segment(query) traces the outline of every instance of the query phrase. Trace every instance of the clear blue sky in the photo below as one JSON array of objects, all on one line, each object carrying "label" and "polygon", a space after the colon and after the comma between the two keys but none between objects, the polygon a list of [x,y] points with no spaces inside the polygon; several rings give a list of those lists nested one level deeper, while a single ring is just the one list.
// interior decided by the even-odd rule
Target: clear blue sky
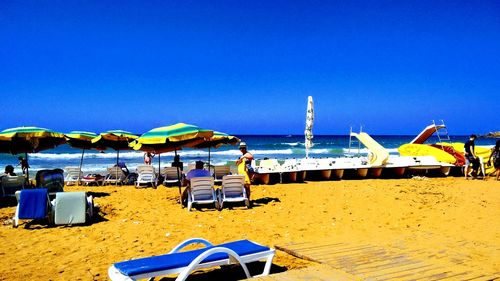
[{"label": "clear blue sky", "polygon": [[500,1],[142,1],[15,1],[1,0],[0,5],[0,91],[2,98],[0,113],[0,129],[24,125],[47,127],[58,131],[87,130],[99,132],[111,129],[122,129],[140,133],[158,126],[184,122],[236,134],[303,134],[307,96],[314,96],[316,113],[314,134],[348,134],[349,126],[362,124],[367,132],[374,134],[416,134],[433,119],[445,119],[451,134],[482,133],[500,129],[499,97],[500,87]]}]

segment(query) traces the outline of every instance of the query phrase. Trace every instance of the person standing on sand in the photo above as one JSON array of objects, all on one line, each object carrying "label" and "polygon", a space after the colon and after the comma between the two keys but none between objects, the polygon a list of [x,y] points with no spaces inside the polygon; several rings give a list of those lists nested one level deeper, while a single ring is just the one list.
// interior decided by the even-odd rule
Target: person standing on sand
[{"label": "person standing on sand", "polygon": [[244,174],[245,176],[245,183],[244,185],[246,193],[250,202],[250,198],[251,176],[253,176],[253,171],[254,171],[251,165],[252,160],[254,159],[253,155],[249,152],[247,150],[247,146],[245,142],[241,142],[239,148],[242,153],[242,155],[236,162],[236,164],[238,168],[238,174]]},{"label": "person standing on sand", "polygon": [[[479,167],[479,160],[475,153],[475,139],[478,137],[474,134],[472,134],[469,139],[465,144],[464,146],[465,152],[464,157],[465,155],[465,169],[464,173],[465,175],[465,179],[468,179],[469,171],[469,165],[472,164],[472,169],[471,173],[476,173],[477,175],[477,170]],[[471,175],[471,176],[475,178],[475,175]]]},{"label": "person standing on sand", "polygon": [[500,140],[497,140],[496,143],[495,147],[493,147],[492,151],[489,158],[488,162],[491,166],[491,161],[493,157],[493,165],[495,169],[496,173],[496,180],[498,181],[500,178]]},{"label": "person standing on sand", "polygon": [[22,157],[18,157],[19,163],[20,167],[21,165],[22,173],[25,174],[26,174],[26,172],[30,167],[27,161],[27,160]]},{"label": "person standing on sand", "polygon": [[155,155],[149,152],[146,152],[144,155],[144,164],[149,165],[153,164],[152,163],[152,159]]}]

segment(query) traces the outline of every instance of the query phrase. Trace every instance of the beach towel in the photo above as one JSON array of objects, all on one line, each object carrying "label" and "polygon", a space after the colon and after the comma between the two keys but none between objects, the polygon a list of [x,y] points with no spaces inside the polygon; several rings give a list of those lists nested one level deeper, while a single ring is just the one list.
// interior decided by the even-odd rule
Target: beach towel
[{"label": "beach towel", "polygon": [[18,215],[19,219],[44,219],[47,215],[47,189],[27,189],[21,191],[20,195],[19,204],[19,211]]}]

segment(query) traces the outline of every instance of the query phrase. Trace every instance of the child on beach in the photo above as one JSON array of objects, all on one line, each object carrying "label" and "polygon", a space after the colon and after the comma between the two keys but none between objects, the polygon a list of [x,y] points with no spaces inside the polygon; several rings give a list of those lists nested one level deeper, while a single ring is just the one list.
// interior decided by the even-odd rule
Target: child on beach
[{"label": "child on beach", "polygon": [[493,165],[495,169],[496,173],[496,180],[498,181],[500,178],[500,140],[497,140],[496,143],[495,147],[493,147],[492,151],[489,158],[488,163],[492,164],[491,163],[492,157],[493,159]]},{"label": "child on beach", "polygon": [[26,174],[27,171],[30,167],[27,161],[27,160],[22,157],[18,157],[19,163],[20,167],[21,165],[22,173],[25,174]]}]

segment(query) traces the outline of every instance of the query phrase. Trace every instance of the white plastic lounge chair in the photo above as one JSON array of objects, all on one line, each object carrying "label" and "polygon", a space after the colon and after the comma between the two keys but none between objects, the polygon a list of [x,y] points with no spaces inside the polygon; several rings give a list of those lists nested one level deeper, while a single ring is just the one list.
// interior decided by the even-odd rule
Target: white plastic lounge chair
[{"label": "white plastic lounge chair", "polygon": [[183,175],[181,170],[177,167],[164,167],[160,174],[164,177],[163,185],[166,185],[164,186],[178,184],[179,182],[179,175],[180,177],[181,183],[182,181]]},{"label": "white plastic lounge chair", "polygon": [[219,210],[219,202],[214,187],[214,181],[213,177],[199,177],[190,179],[190,186],[188,190],[188,200],[187,207],[189,212],[194,204],[215,204],[215,208]]},{"label": "white plastic lounge chair", "polygon": [[231,173],[230,168],[231,167],[226,165],[223,165],[219,166],[213,166],[214,172],[214,182],[215,184],[219,184],[222,183],[222,180],[224,176],[232,174]]},{"label": "white plastic lounge chair", "polygon": [[137,188],[138,188],[142,185],[147,185],[151,184],[152,187],[155,188],[157,187],[157,182],[155,170],[153,166],[149,165],[141,165],[136,168],[137,174],[138,174],[137,179],[135,183]]},{"label": "white plastic lounge chair", "polygon": [[85,192],[60,192],[56,193],[56,198],[52,201],[52,205],[54,217],[54,223],[57,225],[64,225],[83,224],[92,219],[93,213],[93,209],[94,205],[92,196],[87,197]]},{"label": "white plastic lounge chair", "polygon": [[39,189],[26,189],[16,192],[16,197],[18,197],[18,202],[13,220],[14,220],[14,227],[17,227],[19,224],[19,220],[24,219],[42,219],[49,218],[50,223],[50,218],[51,206],[48,194],[48,190],[45,188],[41,188]]},{"label": "white plastic lounge chair", "polygon": [[15,196],[15,192],[19,190],[21,190],[25,188],[26,178],[23,176],[10,176],[6,175],[6,176],[1,177],[1,184],[0,182],[2,192],[2,196],[7,197],[11,197]]},{"label": "white plastic lounge chair", "polygon": [[81,179],[83,178],[83,174],[79,167],[65,167],[64,170],[66,173],[66,175],[64,179],[65,185],[71,185],[78,184]]},{"label": "white plastic lounge chair", "polygon": [[[116,263],[108,269],[108,274],[111,280],[135,280],[173,274],[179,274],[176,280],[185,280],[191,272],[198,269],[231,264],[240,264],[245,272],[247,278],[251,277],[246,264],[261,260],[266,260],[263,272],[260,276],[264,276],[269,274],[275,252],[275,250],[248,240],[241,240],[217,245],[213,245],[206,240],[199,238],[194,238],[182,242],[169,253],[164,255],[135,259]],[[205,248],[194,250],[180,252],[183,248],[195,243],[205,244]]]},{"label": "white plastic lounge chair", "polygon": [[222,188],[219,196],[220,206],[222,210],[224,202],[244,202],[246,207],[248,208],[250,207],[250,203],[244,187],[244,181],[245,179],[243,175],[225,175],[222,180]]},{"label": "white plastic lounge chair", "polygon": [[126,178],[126,176],[124,172],[120,167],[114,166],[113,167],[109,167],[107,170],[107,174],[103,182],[103,185],[110,184],[123,184],[123,183]]}]

